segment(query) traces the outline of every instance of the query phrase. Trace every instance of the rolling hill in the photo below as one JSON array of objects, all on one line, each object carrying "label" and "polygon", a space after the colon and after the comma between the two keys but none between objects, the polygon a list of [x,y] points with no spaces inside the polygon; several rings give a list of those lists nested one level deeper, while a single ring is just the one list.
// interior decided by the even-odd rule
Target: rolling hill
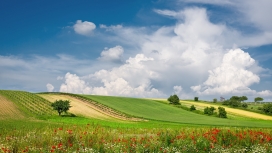
[{"label": "rolling hill", "polygon": [[163,102],[155,101],[150,99],[146,99],[122,97],[105,96],[83,95],[57,93],[35,94],[23,91],[16,91],[0,90],[0,102],[3,107],[0,108],[1,109],[0,118],[22,118],[32,116],[32,117],[43,116],[57,116],[57,113],[52,110],[51,103],[58,99],[70,100],[72,107],[69,112],[82,117],[89,118],[93,118],[101,120],[108,120],[117,121],[126,120],[141,121],[140,119],[157,121],[162,122],[168,122],[192,125],[217,126],[232,126],[255,127],[272,127],[271,121],[265,120],[255,119],[247,117],[235,119],[236,118],[227,119],[223,119],[216,117],[198,114],[178,108]]}]

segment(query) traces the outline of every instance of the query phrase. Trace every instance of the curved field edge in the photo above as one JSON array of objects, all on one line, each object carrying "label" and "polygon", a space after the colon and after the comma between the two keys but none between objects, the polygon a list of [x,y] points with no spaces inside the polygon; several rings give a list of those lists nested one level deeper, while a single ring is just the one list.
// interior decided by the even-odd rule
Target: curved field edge
[{"label": "curved field edge", "polygon": [[130,115],[136,116],[147,119],[168,122],[180,123],[187,124],[203,125],[226,126],[232,126],[255,127],[272,127],[271,121],[261,120],[250,120],[249,118],[246,120],[224,119],[197,114],[178,108],[172,106],[167,104],[158,102],[148,99],[131,98],[125,97],[104,96],[88,95],[81,95],[83,96],[97,102],[102,103],[102,104]]}]

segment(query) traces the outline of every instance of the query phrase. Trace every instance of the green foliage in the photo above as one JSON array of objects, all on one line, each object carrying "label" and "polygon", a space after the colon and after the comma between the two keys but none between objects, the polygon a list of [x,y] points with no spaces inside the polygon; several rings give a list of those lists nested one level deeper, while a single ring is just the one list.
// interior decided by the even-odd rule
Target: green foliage
[{"label": "green foliage", "polygon": [[190,111],[192,111],[196,110],[196,108],[193,104],[192,106],[191,104]]},{"label": "green foliage", "polygon": [[240,105],[244,108],[247,108],[248,106],[248,104],[246,103],[242,103],[242,105]]},{"label": "green foliage", "polygon": [[226,112],[224,107],[218,107],[219,112],[218,116],[220,117],[218,118],[227,118],[227,112]]},{"label": "green foliage", "polygon": [[249,99],[245,96],[241,96],[240,99],[240,101],[245,101]]},{"label": "green foliage", "polygon": [[206,107],[204,110],[204,114],[213,115],[214,114],[214,110],[217,110],[212,106],[210,107]]},{"label": "green foliage", "polygon": [[172,95],[166,100],[168,100],[170,104],[179,105],[180,105],[180,101],[178,96],[175,94],[173,95]]},{"label": "green foliage", "polygon": [[263,101],[263,98],[259,97],[257,97],[253,99],[255,100],[253,101],[258,102]]},{"label": "green foliage", "polygon": [[217,98],[214,98],[213,101],[215,104],[217,102]]},{"label": "green foliage", "polygon": [[262,109],[265,114],[272,115],[272,104],[270,103],[266,104],[264,104]]},{"label": "green foliage", "polygon": [[230,104],[230,100],[224,100],[222,103],[222,105],[229,105]]},{"label": "green foliage", "polygon": [[69,110],[71,106],[70,105],[70,101],[68,100],[56,100],[55,102],[50,105],[53,107],[53,110],[56,110],[58,113],[60,117],[61,113],[65,112],[65,113]]},{"label": "green foliage", "polygon": [[199,97],[194,97],[194,101],[198,101],[199,99]]}]

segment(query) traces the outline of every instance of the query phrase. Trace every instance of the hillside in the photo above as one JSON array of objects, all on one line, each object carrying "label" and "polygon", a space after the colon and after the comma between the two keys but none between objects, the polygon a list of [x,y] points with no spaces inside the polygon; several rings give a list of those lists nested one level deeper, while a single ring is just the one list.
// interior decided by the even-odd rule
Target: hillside
[{"label": "hillside", "polygon": [[0,101],[1,107],[0,116],[0,120],[3,119],[21,119],[25,118],[24,114],[20,111],[19,110],[17,106],[11,101],[9,100],[5,97],[1,95],[0,96]]},{"label": "hillside", "polygon": [[110,110],[108,107],[107,109],[104,107],[100,107],[91,101],[83,99],[80,98],[74,95],[60,94],[38,94],[38,96],[40,96],[46,99],[51,102],[53,102],[57,100],[69,100],[72,107],[70,108],[69,112],[74,114],[78,116],[83,116],[83,117],[99,119],[106,120],[117,120],[115,119],[122,120],[136,120],[132,118],[127,118],[123,115],[121,114],[113,113],[113,110]]},{"label": "hillside", "polygon": [[[3,97],[0,102],[2,104],[6,104],[6,106],[5,107],[1,107],[1,111],[12,110],[17,113],[22,114],[27,117],[34,117],[43,115],[55,115],[56,113],[57,112],[53,111],[51,106],[50,105],[51,103],[47,100],[35,94],[23,91],[22,91],[1,90],[0,91],[0,96]],[[21,115],[20,115],[18,116],[23,116]],[[12,101],[12,105],[11,103]]]},{"label": "hillside", "polygon": [[[35,117],[46,116],[44,119],[52,117],[57,117],[57,112],[52,110],[51,103],[58,99],[70,100],[72,107],[69,112],[81,117],[93,119],[113,121],[130,120],[134,121],[149,120],[162,122],[187,124],[192,125],[219,126],[233,126],[256,127],[272,127],[271,121],[251,118],[255,115],[249,116],[224,119],[212,116],[198,114],[175,107],[164,102],[161,102],[157,100],[134,98],[106,96],[82,95],[58,93],[35,94],[22,91],[14,91],[0,90],[0,103],[2,104],[0,116],[2,118],[14,118]],[[235,110],[239,114],[244,113],[243,111]],[[226,110],[233,113],[231,109]],[[195,103],[187,103],[191,105]],[[205,107],[199,105],[199,107]]]},{"label": "hillside", "polygon": [[88,95],[83,95],[86,97],[115,109],[130,115],[136,116],[148,119],[162,121],[170,122],[174,122],[186,124],[211,125],[218,125],[239,126],[268,127],[272,127],[272,125],[270,121],[251,119],[253,118],[235,119],[224,119],[203,115],[198,114],[178,108],[162,102],[159,102],[148,99],[129,98],[125,97],[102,96]]}]

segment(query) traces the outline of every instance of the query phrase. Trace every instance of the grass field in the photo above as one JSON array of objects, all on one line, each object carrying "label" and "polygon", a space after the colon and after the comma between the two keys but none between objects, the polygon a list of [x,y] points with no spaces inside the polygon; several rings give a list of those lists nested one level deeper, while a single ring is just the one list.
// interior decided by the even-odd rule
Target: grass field
[{"label": "grass field", "polygon": [[108,106],[121,111],[125,113],[144,118],[149,119],[162,121],[182,123],[185,124],[211,125],[223,126],[226,125],[230,126],[261,127],[272,127],[272,122],[247,118],[246,120],[224,119],[197,114],[190,112],[184,110],[179,108],[174,107],[165,103],[162,103],[147,99],[128,98],[122,97],[100,96],[96,96],[86,95],[84,96],[93,100],[101,103]]},{"label": "grass field", "polygon": [[[137,117],[144,118],[149,121],[135,121],[123,120],[116,118],[112,118],[105,113],[97,111],[93,108],[89,106],[86,102],[68,95],[48,94],[36,94],[19,91],[0,91],[0,117],[3,116],[0,120],[0,152],[69,152],[131,152],[135,153],[142,152],[157,152],[161,153],[168,152],[242,152],[272,152],[272,121],[268,120],[256,119],[246,116],[240,117],[240,110],[229,119],[222,119],[215,117],[193,113],[157,100],[131,98],[121,97],[99,96],[83,95],[86,97],[113,109]],[[70,99],[72,107],[70,113],[74,113],[76,117],[65,116],[59,117],[56,112],[52,112],[52,107],[50,110],[50,103],[58,99]],[[206,107],[202,103],[198,103],[198,107]],[[15,118],[20,115],[22,118]],[[36,106],[35,110],[30,110]]]}]

